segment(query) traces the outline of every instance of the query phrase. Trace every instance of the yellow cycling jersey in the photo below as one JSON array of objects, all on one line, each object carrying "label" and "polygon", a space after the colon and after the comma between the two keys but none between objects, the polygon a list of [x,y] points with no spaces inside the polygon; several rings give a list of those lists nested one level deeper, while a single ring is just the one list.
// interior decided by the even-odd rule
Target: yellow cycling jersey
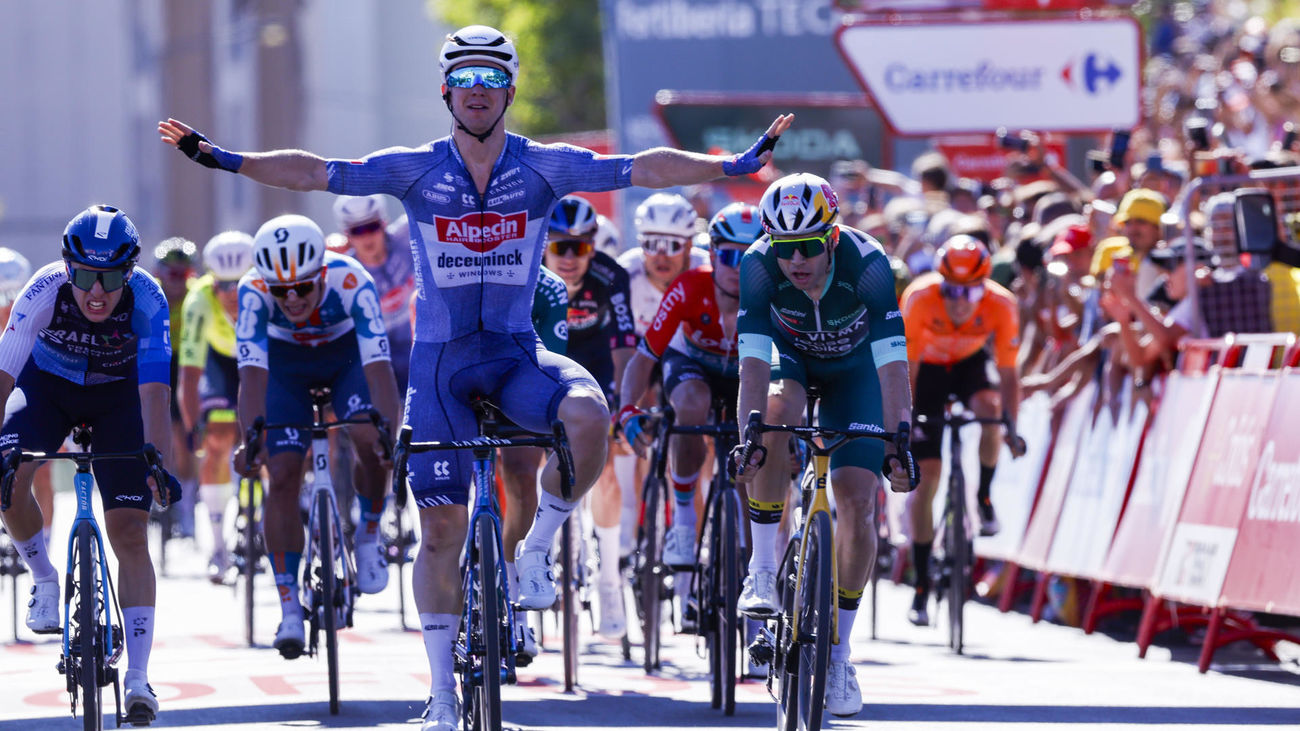
[{"label": "yellow cycling jersey", "polygon": [[235,357],[235,323],[225,311],[216,296],[213,285],[215,280],[211,274],[206,274],[194,282],[184,300],[182,307],[182,326],[179,363],[181,367],[190,366],[202,368],[206,365],[207,351],[209,347],[222,356]]}]

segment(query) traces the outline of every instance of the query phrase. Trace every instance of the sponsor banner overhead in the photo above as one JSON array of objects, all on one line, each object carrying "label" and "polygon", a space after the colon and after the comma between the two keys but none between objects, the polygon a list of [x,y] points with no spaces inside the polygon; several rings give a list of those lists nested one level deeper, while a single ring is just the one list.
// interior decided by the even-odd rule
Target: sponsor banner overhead
[{"label": "sponsor banner overhead", "polygon": [[1300,552],[1300,433],[1295,428],[1295,415],[1300,408],[1300,373],[1287,373],[1282,379],[1271,418],[1264,433],[1262,449],[1249,485],[1245,515],[1227,573],[1220,602],[1223,606],[1292,615],[1300,614],[1300,573],[1294,569],[1294,559]]},{"label": "sponsor banner overhead", "polygon": [[1129,17],[1094,20],[1013,21],[914,25],[868,24],[843,27],[836,36],[842,54],[862,85],[875,100],[891,127],[901,134],[916,135],[988,131],[1000,128],[1064,131],[1089,131],[1133,127],[1140,121],[1140,29]]},{"label": "sponsor banner overhead", "polygon": [[1229,370],[1222,373],[1177,525],[1152,591],[1156,596],[1204,606],[1216,606],[1250,494],[1250,485],[1261,451],[1265,428],[1268,424],[1279,382],[1276,373],[1245,373]]}]

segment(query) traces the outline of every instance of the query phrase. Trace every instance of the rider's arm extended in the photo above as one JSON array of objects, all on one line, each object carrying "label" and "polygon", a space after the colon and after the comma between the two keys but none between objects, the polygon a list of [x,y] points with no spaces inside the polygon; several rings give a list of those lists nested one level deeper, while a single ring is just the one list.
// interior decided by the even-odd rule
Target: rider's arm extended
[{"label": "rider's arm extended", "polygon": [[1003,410],[1010,420],[1010,431],[1014,434],[1020,400],[1020,383],[1018,371],[1016,366],[1019,353],[1019,307],[1014,295],[1007,293],[1007,300],[998,299],[994,302],[1003,309],[1003,314],[995,319],[994,344],[995,361],[999,372],[1001,397]]},{"label": "rider's arm extended", "polygon": [[[646,150],[634,156],[630,182],[639,187],[655,188],[702,183],[726,175],[754,173],[770,160],[772,153],[770,147],[765,147],[761,141],[743,155],[710,155],[660,147]],[[793,115],[783,115],[776,118],[765,134],[768,144],[775,145],[775,140],[793,123]],[[739,162],[740,168],[734,167]]]},{"label": "rider's arm extended", "polygon": [[243,153],[243,162],[237,172],[265,185],[299,191],[322,191],[328,188],[328,177],[325,159],[308,151],[292,149]]}]

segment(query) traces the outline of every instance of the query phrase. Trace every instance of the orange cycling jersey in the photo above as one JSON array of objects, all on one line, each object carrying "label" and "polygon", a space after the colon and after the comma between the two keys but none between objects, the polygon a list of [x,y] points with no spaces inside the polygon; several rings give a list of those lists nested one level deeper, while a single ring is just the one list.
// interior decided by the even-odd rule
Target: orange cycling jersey
[{"label": "orange cycling jersey", "polygon": [[658,310],[642,341],[641,350],[656,359],[660,358],[669,347],[695,360],[711,372],[736,377],[737,361],[735,355],[737,350],[735,328],[731,334],[726,334],[716,299],[711,267],[705,266],[684,272],[672,283],[662,299]]},{"label": "orange cycling jersey", "polygon": [[901,307],[904,319],[909,360],[938,365],[952,365],[971,356],[984,347],[990,338],[994,338],[994,354],[997,367],[1015,367],[1019,344],[1018,306],[1016,298],[1010,291],[990,280],[984,282],[985,291],[970,318],[960,326],[953,323],[947,311],[940,290],[943,279],[941,275],[931,272],[916,279],[903,293]]}]

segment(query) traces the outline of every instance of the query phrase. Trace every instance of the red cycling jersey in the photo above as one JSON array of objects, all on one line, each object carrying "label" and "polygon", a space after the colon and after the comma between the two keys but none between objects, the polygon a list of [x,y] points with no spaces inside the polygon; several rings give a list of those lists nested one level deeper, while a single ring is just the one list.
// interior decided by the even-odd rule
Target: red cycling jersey
[{"label": "red cycling jersey", "polygon": [[736,329],[733,324],[730,334],[726,331],[717,304],[711,267],[705,266],[684,272],[675,279],[664,295],[657,312],[646,332],[640,350],[658,360],[669,347],[698,362],[711,372],[736,377],[737,373],[736,342]]}]

